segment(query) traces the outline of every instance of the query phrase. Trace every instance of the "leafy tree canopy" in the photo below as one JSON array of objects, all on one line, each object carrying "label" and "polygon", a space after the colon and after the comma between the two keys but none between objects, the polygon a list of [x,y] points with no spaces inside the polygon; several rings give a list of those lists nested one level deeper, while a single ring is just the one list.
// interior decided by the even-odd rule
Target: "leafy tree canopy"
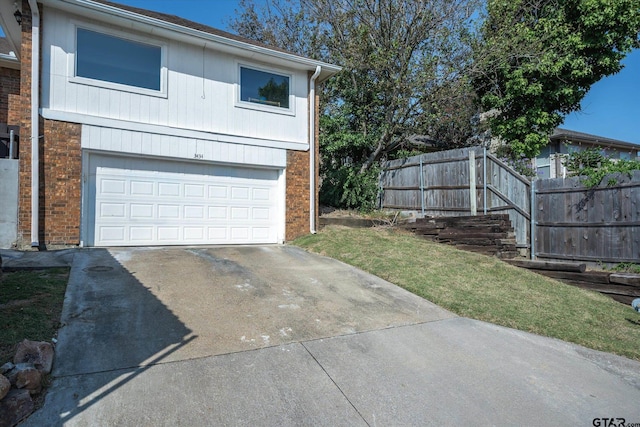
[{"label": "leafy tree canopy", "polygon": [[[332,194],[326,202],[346,206],[363,204],[361,199],[376,192],[375,179],[361,179],[382,160],[410,150],[407,146],[408,135],[425,134],[450,146],[464,145],[473,133],[471,118],[476,112],[472,86],[466,72],[471,63],[471,43],[470,18],[476,8],[475,0],[268,0],[260,6],[250,0],[242,0],[240,13],[230,26],[241,35],[317,59],[341,65],[344,70],[325,84],[321,94],[323,112],[321,138],[322,174],[326,185],[320,196]],[[374,188],[359,188],[365,182]]]},{"label": "leafy tree canopy", "polygon": [[621,61],[638,43],[638,33],[640,29],[640,0],[488,0],[487,15],[481,31],[482,37],[477,43],[475,50],[476,73],[472,77],[483,108],[494,112],[489,119],[492,134],[507,143],[514,154],[533,157],[547,144],[553,129],[561,124],[565,115],[580,109],[580,102],[593,84],[602,78],[620,71],[622,67]]}]

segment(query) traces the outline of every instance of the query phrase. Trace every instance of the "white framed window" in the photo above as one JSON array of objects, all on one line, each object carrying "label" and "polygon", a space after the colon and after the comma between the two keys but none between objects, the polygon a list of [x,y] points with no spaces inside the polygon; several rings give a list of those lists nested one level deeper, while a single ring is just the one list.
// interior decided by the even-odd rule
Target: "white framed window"
[{"label": "white framed window", "polygon": [[82,25],[75,27],[75,49],[72,66],[71,80],[72,82],[156,96],[166,96],[166,47],[163,43],[153,42],[143,38],[126,33],[117,33]]},{"label": "white framed window", "polygon": [[293,75],[277,70],[267,69],[250,65],[242,64],[238,64],[238,85],[236,106],[240,107],[286,114],[294,115],[294,96],[292,95],[293,79]]}]

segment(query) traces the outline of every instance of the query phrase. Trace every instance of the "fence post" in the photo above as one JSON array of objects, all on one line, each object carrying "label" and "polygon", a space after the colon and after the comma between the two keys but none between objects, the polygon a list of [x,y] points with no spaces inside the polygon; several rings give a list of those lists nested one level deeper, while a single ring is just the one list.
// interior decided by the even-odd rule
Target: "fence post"
[{"label": "fence post", "polygon": [[530,184],[531,188],[530,205],[530,250],[531,260],[536,260],[536,250],[535,246],[536,238],[535,234],[536,232],[536,219],[535,212],[536,214],[535,201],[535,179],[532,179]]},{"label": "fence post", "polygon": [[472,217],[477,215],[477,207],[476,196],[477,198],[476,189],[476,173],[475,156],[475,152],[471,149],[469,152],[469,175],[470,203],[470,208]]},{"label": "fence post", "polygon": [[423,219],[424,217],[425,212],[424,199],[424,185],[423,164],[423,159],[421,154],[420,156],[420,187],[421,207],[421,212]]},{"label": "fence post", "polygon": [[385,172],[384,166],[383,166],[381,171],[380,171],[378,183],[378,195],[377,193],[378,209],[382,210],[383,207],[384,197],[383,176]]},{"label": "fence post", "polygon": [[487,151],[486,147],[483,147],[483,201],[484,215],[487,215]]}]

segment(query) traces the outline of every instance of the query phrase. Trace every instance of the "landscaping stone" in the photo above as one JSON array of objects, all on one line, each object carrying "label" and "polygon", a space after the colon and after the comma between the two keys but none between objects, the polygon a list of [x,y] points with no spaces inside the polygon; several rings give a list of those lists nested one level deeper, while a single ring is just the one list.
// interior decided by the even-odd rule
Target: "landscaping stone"
[{"label": "landscaping stone", "polygon": [[30,363],[21,363],[16,365],[11,371],[7,372],[5,376],[7,377],[12,385],[18,388],[25,388],[29,384],[33,384],[37,381],[41,381],[42,375],[34,365]]},{"label": "landscaping stone", "polygon": [[50,343],[31,341],[25,339],[25,340],[18,344],[14,360],[14,364],[27,363],[31,363],[43,374],[48,374],[51,372],[54,353],[53,347]]},{"label": "landscaping stone", "polygon": [[1,366],[0,367],[0,374],[4,374],[13,369],[16,366],[13,364],[14,363],[8,362]]},{"label": "landscaping stone", "polygon": [[12,427],[16,425],[34,411],[34,403],[28,390],[22,389],[11,389],[4,399],[0,400],[0,427]]},{"label": "landscaping stone", "polygon": [[31,364],[16,364],[15,386],[20,389],[27,389],[31,394],[35,394],[41,392],[42,375],[38,369]]},{"label": "landscaping stone", "polygon": [[11,384],[9,380],[3,375],[0,375],[0,400],[2,400],[8,393],[11,388]]},{"label": "landscaping stone", "polygon": [[14,363],[8,362],[0,367],[0,416],[0,427],[13,427],[22,421],[34,411],[34,403],[31,396],[42,392],[42,376],[51,372],[53,356],[53,347],[50,343],[25,340],[18,345],[14,359]]}]

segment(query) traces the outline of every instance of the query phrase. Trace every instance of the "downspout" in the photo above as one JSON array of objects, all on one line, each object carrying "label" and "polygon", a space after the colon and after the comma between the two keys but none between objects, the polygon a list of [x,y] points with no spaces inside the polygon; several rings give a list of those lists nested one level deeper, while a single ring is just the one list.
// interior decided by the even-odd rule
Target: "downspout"
[{"label": "downspout", "polygon": [[39,247],[39,111],[39,61],[40,57],[39,53],[40,35],[40,16],[38,6],[36,0],[28,0],[32,15],[32,37],[31,70],[31,247]]},{"label": "downspout", "polygon": [[316,234],[316,157],[316,113],[317,115],[316,107],[315,84],[316,80],[321,72],[321,66],[317,66],[315,72],[310,79],[310,96],[311,100],[310,115],[310,234]]}]

